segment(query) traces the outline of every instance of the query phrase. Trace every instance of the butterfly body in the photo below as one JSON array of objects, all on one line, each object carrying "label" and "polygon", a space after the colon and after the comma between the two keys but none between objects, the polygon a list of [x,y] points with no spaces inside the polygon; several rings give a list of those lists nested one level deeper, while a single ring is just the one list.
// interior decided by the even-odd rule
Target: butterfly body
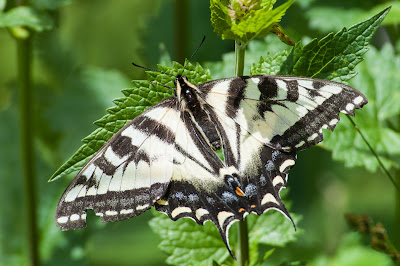
[{"label": "butterfly body", "polygon": [[[235,221],[243,219],[245,215],[252,212],[260,214],[270,209],[275,209],[290,217],[279,195],[280,190],[286,186],[288,171],[295,163],[297,151],[310,147],[322,141],[322,128],[333,130],[339,120],[339,112],[354,115],[355,108],[361,108],[368,100],[358,91],[346,85],[332,81],[286,76],[266,76],[259,75],[215,80],[195,86],[183,76],[177,76],[175,95],[148,109],[125,126],[106,143],[81,170],[63,194],[56,210],[56,224],[65,231],[86,226],[86,209],[92,209],[105,222],[127,219],[138,215],[153,206],[159,211],[166,213],[173,221],[187,216],[202,225],[207,220],[214,222],[229,250],[227,234],[230,225]],[[217,155],[216,150],[222,150],[223,160]]]}]

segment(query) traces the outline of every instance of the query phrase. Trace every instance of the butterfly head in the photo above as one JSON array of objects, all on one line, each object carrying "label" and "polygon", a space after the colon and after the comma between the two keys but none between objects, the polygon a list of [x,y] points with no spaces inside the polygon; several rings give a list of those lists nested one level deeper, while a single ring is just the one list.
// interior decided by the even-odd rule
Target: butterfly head
[{"label": "butterfly head", "polygon": [[178,98],[178,102],[184,107],[189,105],[190,106],[194,106],[198,105],[199,101],[197,96],[198,94],[198,89],[196,86],[189,82],[186,76],[178,75],[177,76],[174,82],[176,89],[175,93]]}]

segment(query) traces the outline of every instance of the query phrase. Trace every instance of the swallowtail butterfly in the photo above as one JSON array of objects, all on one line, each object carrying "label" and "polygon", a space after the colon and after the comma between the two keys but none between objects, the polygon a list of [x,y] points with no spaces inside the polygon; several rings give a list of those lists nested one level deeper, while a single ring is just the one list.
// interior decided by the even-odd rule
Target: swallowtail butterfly
[{"label": "swallowtail butterfly", "polygon": [[[196,86],[190,83],[185,76],[177,75],[175,82],[175,95],[160,102],[134,119],[113,136],[85,165],[62,195],[56,210],[56,224],[63,230],[86,227],[86,209],[93,209],[103,222],[124,220],[138,215],[154,206],[159,211],[165,213],[173,220],[188,217],[201,224],[209,220],[216,225],[229,252],[228,228],[234,221],[241,220],[249,213],[261,214],[270,209],[276,209],[291,219],[279,195],[280,190],[286,187],[289,169],[295,164],[296,152],[321,142],[323,138],[322,129],[333,130],[339,120],[339,112],[354,115],[354,110],[368,103],[366,97],[358,91],[349,86],[331,81],[289,76],[267,76],[259,75],[220,79],[204,83]],[[223,153],[223,160],[216,154],[220,148]]]}]

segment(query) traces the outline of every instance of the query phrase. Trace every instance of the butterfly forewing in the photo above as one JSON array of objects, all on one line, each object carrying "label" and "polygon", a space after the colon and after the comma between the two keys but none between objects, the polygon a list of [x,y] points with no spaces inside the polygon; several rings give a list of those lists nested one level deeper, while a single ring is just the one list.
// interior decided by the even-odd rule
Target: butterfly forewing
[{"label": "butterfly forewing", "polygon": [[[299,150],[307,148],[323,140],[322,129],[329,129],[333,130],[339,120],[339,112],[354,115],[354,110],[361,107],[367,103],[366,97],[356,90],[347,85],[331,81],[287,76],[246,76],[235,78],[212,81],[213,86],[204,83],[206,94],[206,101],[224,117],[228,116],[233,118],[238,125],[261,142],[273,148],[285,151]],[[203,83],[198,89],[202,90]]]},{"label": "butterfly forewing", "polygon": [[175,132],[179,118],[174,99],[167,99],[143,113],[122,129],[100,149],[78,174],[63,194],[56,210],[56,224],[64,230],[73,229],[86,226],[86,209],[93,209],[97,215],[101,217],[103,221],[116,221],[125,219],[135,216],[148,209],[165,194],[173,172],[173,155],[175,147]]}]

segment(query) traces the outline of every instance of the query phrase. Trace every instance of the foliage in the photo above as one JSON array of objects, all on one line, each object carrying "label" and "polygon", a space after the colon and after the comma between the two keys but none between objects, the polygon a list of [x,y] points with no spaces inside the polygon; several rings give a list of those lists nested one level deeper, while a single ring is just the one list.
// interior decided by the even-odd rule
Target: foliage
[{"label": "foliage", "polygon": [[[32,0],[29,7],[10,8],[11,1],[0,0],[0,25],[10,30],[0,32],[2,47],[0,53],[3,63],[0,67],[0,123],[6,126],[0,132],[0,174],[2,185],[0,192],[0,265],[27,265],[27,255],[24,250],[25,224],[22,175],[18,119],[15,67],[14,42],[7,34],[20,38],[29,37],[29,32],[23,30],[24,26],[36,32],[34,54],[34,80],[35,96],[32,100],[35,107],[33,135],[35,139],[39,222],[41,258],[44,264],[70,265],[99,264],[127,265],[133,263],[159,265],[161,253],[155,247],[156,237],[147,235],[147,213],[131,220],[98,226],[98,219],[88,216],[88,229],[62,233],[54,224],[54,207],[69,180],[65,178],[49,185],[45,180],[73,149],[77,138],[93,130],[91,122],[107,107],[120,88],[136,87],[124,90],[124,100],[117,100],[109,113],[97,122],[99,126],[83,146],[85,152],[69,166],[64,167],[54,179],[75,170],[118,128],[153,103],[169,95],[170,91],[141,80],[129,85],[127,75],[138,74],[130,68],[110,69],[118,65],[129,65],[132,59],[155,58],[157,54],[151,45],[162,40],[170,52],[173,35],[168,29],[172,19],[172,2],[162,1],[163,9],[157,9],[160,5],[140,3],[144,8],[133,8],[125,1],[87,3],[83,1],[59,0]],[[292,51],[268,34],[266,41],[251,40],[246,53],[246,67],[254,73],[298,73],[343,80],[353,77],[348,83],[366,94],[370,102],[362,112],[357,112],[357,124],[363,131],[388,168],[399,166],[398,77],[395,70],[399,68],[398,52],[386,44],[382,50],[372,49],[364,55],[366,44],[383,17],[376,17],[374,26],[369,26],[363,31],[357,26],[329,35],[326,31],[338,31],[345,25],[351,25],[377,13],[390,4],[384,4],[368,7],[358,1],[298,0],[286,11],[290,1],[273,10],[274,1],[264,1],[257,9],[260,17],[275,14],[274,21],[281,21],[280,14],[287,13],[280,25],[297,40],[302,39]],[[268,264],[296,265],[290,261],[306,261],[315,265],[339,265],[351,262],[355,265],[390,265],[388,258],[366,247],[357,235],[351,234],[335,249],[335,242],[346,229],[337,223],[342,218],[328,219],[339,202],[345,202],[338,213],[350,210],[368,212],[389,224],[388,233],[393,235],[398,223],[390,224],[394,210],[390,190],[380,177],[360,170],[345,169],[315,148],[301,154],[296,167],[291,173],[290,182],[297,185],[290,195],[295,203],[292,209],[305,217],[299,226],[306,229],[306,234],[294,233],[292,225],[280,214],[271,212],[259,217],[252,215],[248,216],[252,257],[252,263],[260,263],[266,259]],[[333,159],[345,162],[346,166],[361,166],[374,171],[378,165],[349,123],[344,118],[334,132],[324,132],[326,139],[321,146],[332,151]],[[198,259],[197,254],[180,247],[175,249],[174,243],[186,247],[195,242],[169,241],[174,229],[177,237],[185,233],[173,227],[183,222],[185,228],[204,237],[203,230],[216,228],[209,222],[203,228],[189,221],[181,220],[175,223],[157,215],[151,224],[169,233],[163,241],[162,249],[172,253],[167,262],[174,263],[178,252],[187,251]],[[239,23],[245,23],[237,1],[230,1],[241,20],[232,22],[214,21],[229,26],[219,34],[236,34],[245,41],[264,36],[272,24],[258,25],[256,19],[245,22],[253,29],[248,36]],[[216,79],[233,75],[234,53],[224,53],[220,61],[205,64]],[[346,39],[349,53],[342,53],[343,57],[325,57],[324,43],[333,47],[340,36],[350,36],[349,32],[364,35],[364,39]],[[203,34],[208,12],[199,12],[196,8],[205,2],[192,1],[192,35],[185,38],[194,39]],[[218,60],[227,47],[211,38],[211,30],[207,29],[206,51],[208,60]],[[392,9],[383,23],[389,32],[398,20],[398,2],[392,1]],[[215,235],[215,248],[221,256],[213,261],[214,266],[230,260],[221,241]],[[129,25],[129,28],[113,29],[110,19],[101,24],[92,19],[114,12],[116,25]],[[184,73],[196,84],[212,78],[205,70],[203,77],[194,77],[189,73]],[[170,85],[171,78],[155,73],[148,73],[148,79],[155,78]],[[318,60],[310,60],[312,55],[320,59],[333,60],[326,69]],[[221,6],[212,16],[220,14],[224,19],[231,19]],[[170,68],[161,68],[175,73],[182,66],[175,64]],[[307,36],[320,36],[309,45],[302,45],[308,42]],[[395,47],[400,47],[395,34],[390,34]],[[121,16],[122,10],[129,10],[129,19]],[[330,182],[337,182],[339,190],[329,186]],[[324,201],[330,202],[321,209],[318,203]],[[124,54],[124,60],[117,60],[116,54]],[[327,251],[337,250],[332,256],[326,256]],[[362,56],[367,59],[354,68]],[[102,33],[100,38],[91,34],[96,31]],[[317,66],[308,73],[306,66]],[[339,2],[350,3],[344,9]],[[147,61],[144,65],[149,66],[156,62]],[[235,241],[235,234],[231,233],[231,241]],[[282,244],[271,240],[284,240]],[[353,61],[353,65],[347,65],[348,60]],[[170,64],[167,59],[161,65]],[[298,216],[294,215],[298,227]]]},{"label": "foliage", "polygon": [[225,39],[232,39],[241,42],[245,44],[249,43],[252,39],[265,37],[281,19],[294,0],[290,0],[275,9],[271,9],[275,1],[265,0],[261,2],[255,1],[245,1],[237,0],[228,5],[220,0],[210,0],[211,16],[211,22],[215,31]]},{"label": "foliage", "polygon": [[[210,265],[213,261],[219,265],[234,265],[234,262],[221,239],[218,230],[212,222],[206,222],[204,226],[200,226],[193,221],[186,219],[181,219],[177,221],[170,220],[166,215],[154,212],[155,217],[150,221],[150,225],[154,232],[158,234],[162,239],[159,248],[169,255],[166,263],[176,265]],[[260,216],[253,214],[246,217],[249,233],[250,258],[251,265],[256,265],[267,259],[267,257],[273,253],[272,247],[284,247],[289,243],[294,242],[302,232],[300,228],[296,232],[291,221],[277,211],[270,211]],[[301,215],[291,214],[295,224],[298,224],[301,219]],[[260,253],[259,246],[264,245],[269,247],[269,251]],[[236,234],[230,234],[231,243],[237,243],[237,238]],[[230,230],[232,233],[237,231],[237,224],[235,223]]]}]

